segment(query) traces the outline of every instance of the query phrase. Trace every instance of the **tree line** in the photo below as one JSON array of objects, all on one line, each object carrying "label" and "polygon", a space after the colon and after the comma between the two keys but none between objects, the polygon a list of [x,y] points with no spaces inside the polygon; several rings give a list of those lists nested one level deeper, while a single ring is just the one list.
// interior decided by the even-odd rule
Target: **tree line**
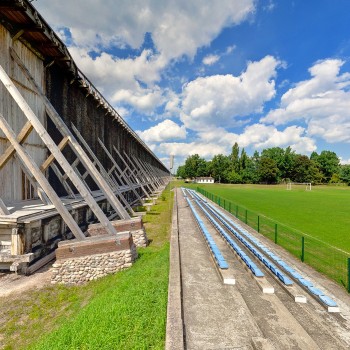
[{"label": "tree line", "polygon": [[325,150],[320,153],[314,152],[309,156],[295,153],[289,146],[285,149],[278,147],[265,149],[260,153],[256,150],[252,156],[248,156],[243,147],[241,151],[237,143],[234,143],[231,154],[227,156],[220,154],[214,156],[212,160],[207,161],[196,154],[189,156],[186,160],[184,165],[178,167],[177,174],[178,177],[189,178],[212,176],[216,182],[241,184],[254,183],[264,183],[273,184],[292,181],[293,182],[306,182],[316,184],[336,183],[343,182],[350,185],[350,165],[341,165],[340,160],[335,152]]}]

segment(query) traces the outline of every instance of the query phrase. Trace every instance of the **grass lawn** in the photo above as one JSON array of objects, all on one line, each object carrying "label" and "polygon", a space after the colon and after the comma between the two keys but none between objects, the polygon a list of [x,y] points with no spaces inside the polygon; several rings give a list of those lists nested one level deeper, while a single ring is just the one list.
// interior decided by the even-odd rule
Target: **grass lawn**
[{"label": "grass lawn", "polygon": [[208,191],[259,214],[266,216],[276,222],[297,230],[350,253],[350,235],[349,231],[350,223],[350,187],[336,186],[313,186],[312,191],[305,191],[303,187],[299,187],[288,192],[285,185],[274,186],[256,185],[215,185],[200,186]]},{"label": "grass lawn", "polygon": [[165,337],[168,280],[169,266],[169,240],[172,204],[172,193],[167,187],[159,201],[143,219],[147,234],[151,242],[150,247],[139,249],[139,258],[130,269],[105,277],[82,286],[50,286],[37,291],[33,291],[12,300],[0,300],[0,310],[2,314],[0,321],[0,333],[3,337],[0,342],[4,349],[34,349],[38,350],[89,349],[107,350],[118,349],[164,349]]}]

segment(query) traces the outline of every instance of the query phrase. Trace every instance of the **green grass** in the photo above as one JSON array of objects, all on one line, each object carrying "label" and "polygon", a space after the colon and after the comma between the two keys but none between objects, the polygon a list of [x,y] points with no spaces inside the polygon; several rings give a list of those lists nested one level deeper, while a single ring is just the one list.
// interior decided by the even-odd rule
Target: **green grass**
[{"label": "green grass", "polygon": [[163,192],[163,196],[144,218],[147,235],[151,242],[150,247],[139,249],[139,257],[133,266],[129,269],[89,283],[83,286],[72,287],[64,286],[53,286],[29,293],[12,301],[0,300],[0,310],[2,317],[0,324],[0,333],[3,337],[0,341],[0,345],[5,349],[46,349],[100,349],[164,349],[165,336],[169,259],[169,240],[172,204],[172,194],[168,189]]},{"label": "green grass", "polygon": [[241,185],[213,185],[211,186],[200,186],[208,191],[216,194],[222,198],[269,218],[276,222],[297,230],[337,247],[350,253],[350,237],[349,233],[350,221],[350,216],[349,212],[350,204],[350,187],[313,186],[312,191],[305,191],[303,186],[298,190],[287,191],[285,186]]},{"label": "green grass", "polygon": [[[302,187],[287,191],[285,186],[243,185],[216,185],[201,185],[200,188],[208,192],[208,196],[241,220],[262,234],[283,247],[291,253],[313,267],[320,272],[330,277],[347,288],[349,288],[347,259],[350,255],[350,238],[348,232],[350,221],[348,210],[350,206],[350,187],[322,186],[313,187],[311,191],[307,191]],[[302,237],[304,237],[304,256],[302,256]],[[196,188],[195,184],[189,186]]]}]

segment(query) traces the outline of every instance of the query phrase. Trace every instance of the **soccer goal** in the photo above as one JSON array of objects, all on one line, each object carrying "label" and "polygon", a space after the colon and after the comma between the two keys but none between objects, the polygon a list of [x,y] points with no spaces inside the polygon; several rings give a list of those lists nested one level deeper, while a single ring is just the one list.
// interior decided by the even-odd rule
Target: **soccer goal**
[{"label": "soccer goal", "polygon": [[310,183],[302,183],[288,182],[287,185],[287,190],[292,190],[294,188],[299,188],[304,187],[306,191],[311,191],[312,189],[312,184]]}]

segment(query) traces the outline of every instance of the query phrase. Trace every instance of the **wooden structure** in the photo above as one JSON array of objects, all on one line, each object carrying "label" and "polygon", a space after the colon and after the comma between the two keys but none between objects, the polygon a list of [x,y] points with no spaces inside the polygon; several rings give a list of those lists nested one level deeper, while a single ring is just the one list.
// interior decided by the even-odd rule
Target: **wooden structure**
[{"label": "wooden structure", "polygon": [[73,236],[79,240],[84,240],[87,227],[91,222],[100,222],[111,235],[117,233],[110,221],[111,218],[128,219],[133,215],[133,206],[142,202],[142,198],[149,197],[167,184],[169,174],[168,170],[77,67],[66,47],[28,0],[0,0],[0,170],[0,269],[24,270],[29,271],[37,262],[52,256],[58,242]]}]

